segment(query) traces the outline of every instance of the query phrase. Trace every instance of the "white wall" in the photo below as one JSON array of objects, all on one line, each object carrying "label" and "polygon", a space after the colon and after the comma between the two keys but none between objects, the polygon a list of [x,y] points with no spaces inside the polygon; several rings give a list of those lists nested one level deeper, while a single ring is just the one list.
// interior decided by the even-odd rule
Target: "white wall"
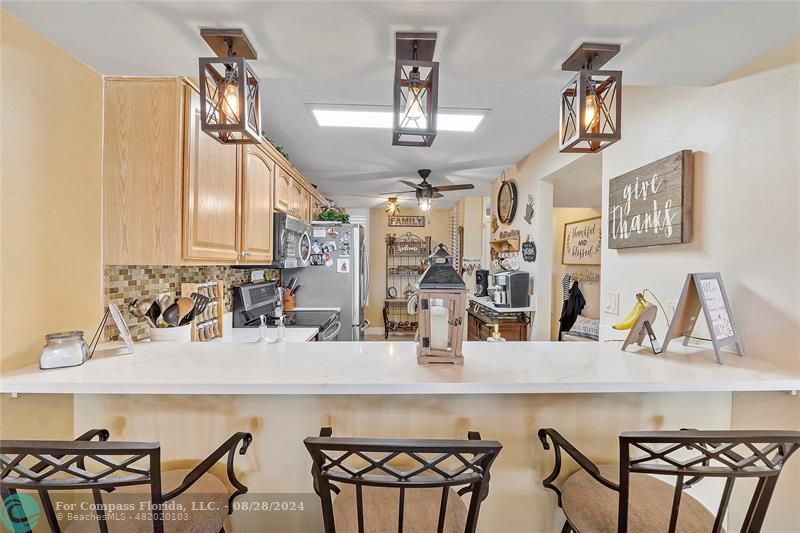
[{"label": "white wall", "polygon": [[[634,293],[648,286],[663,300],[678,298],[687,272],[721,271],[743,342],[749,356],[800,365],[800,220],[797,209],[800,196],[799,128],[800,67],[797,63],[708,88],[663,89],[643,88],[625,91],[623,140],[603,152],[604,195],[603,212],[607,212],[609,179],[684,148],[694,151],[694,236],[691,243],[651,248],[609,250],[604,232],[602,290],[621,292],[621,311],[633,305]],[[607,326],[619,317],[603,313],[600,322]],[[667,327],[662,319],[656,323],[656,333],[662,337]]]}]

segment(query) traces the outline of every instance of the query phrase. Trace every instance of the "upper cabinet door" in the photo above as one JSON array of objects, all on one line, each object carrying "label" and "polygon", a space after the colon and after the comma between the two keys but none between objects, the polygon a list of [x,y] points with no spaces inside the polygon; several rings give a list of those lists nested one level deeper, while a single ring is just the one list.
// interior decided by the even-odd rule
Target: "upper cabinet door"
[{"label": "upper cabinet door", "polygon": [[292,216],[301,219],[303,218],[303,197],[305,190],[301,183],[293,178],[291,180],[289,194],[289,208],[288,213]]},{"label": "upper cabinet door", "polygon": [[277,167],[275,175],[275,187],[274,210],[287,213],[289,212],[289,203],[290,187],[292,180],[289,174],[282,168]]},{"label": "upper cabinet door", "polygon": [[234,261],[238,258],[237,241],[238,151],[236,146],[220,144],[201,130],[200,99],[196,92],[190,91],[191,95],[187,100],[186,141],[184,177],[184,205],[183,238],[184,259],[203,261]]},{"label": "upper cabinet door", "polygon": [[304,189],[303,188],[301,202],[301,219],[307,222],[311,222],[312,218],[312,198],[311,193]]},{"label": "upper cabinet door", "polygon": [[254,146],[245,146],[243,149],[242,182],[241,251],[241,262],[271,262],[273,257],[272,248],[273,233],[272,229],[273,197],[273,177],[276,165],[262,150]]}]

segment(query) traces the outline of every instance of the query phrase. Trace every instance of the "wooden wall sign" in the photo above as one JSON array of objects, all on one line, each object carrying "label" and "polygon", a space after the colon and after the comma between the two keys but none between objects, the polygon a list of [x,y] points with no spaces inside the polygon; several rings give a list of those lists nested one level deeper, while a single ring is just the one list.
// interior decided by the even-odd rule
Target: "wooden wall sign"
[{"label": "wooden wall sign", "polygon": [[609,184],[608,233],[608,245],[610,249],[642,247],[691,242],[692,235],[692,202],[693,176],[692,151],[683,150],[612,179]]},{"label": "wooden wall sign", "polygon": [[696,273],[688,274],[673,318],[664,340],[663,348],[665,352],[672,339],[683,336],[683,344],[687,345],[701,309],[704,314],[718,363],[723,364],[720,352],[722,347],[735,344],[739,356],[744,356],[744,349],[736,327],[733,315],[720,274],[716,273]]},{"label": "wooden wall sign", "polygon": [[566,223],[564,229],[562,256],[562,265],[600,265],[601,251],[601,237],[602,217],[587,219]]},{"label": "wooden wall sign", "polygon": [[388,223],[389,227],[425,227],[425,215],[421,216],[389,216]]}]

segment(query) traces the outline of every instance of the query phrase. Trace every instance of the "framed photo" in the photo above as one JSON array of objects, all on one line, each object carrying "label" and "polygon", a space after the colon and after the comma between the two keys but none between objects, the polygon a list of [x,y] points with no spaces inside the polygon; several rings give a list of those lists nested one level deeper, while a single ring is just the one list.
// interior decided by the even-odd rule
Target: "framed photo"
[{"label": "framed photo", "polygon": [[562,265],[600,265],[601,253],[601,230],[602,216],[566,223],[564,227],[564,233],[562,255]]}]

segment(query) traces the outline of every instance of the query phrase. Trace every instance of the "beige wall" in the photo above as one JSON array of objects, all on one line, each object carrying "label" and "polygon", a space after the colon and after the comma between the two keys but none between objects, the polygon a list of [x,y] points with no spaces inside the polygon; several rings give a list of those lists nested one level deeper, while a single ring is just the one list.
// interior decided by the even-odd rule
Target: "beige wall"
[{"label": "beige wall", "polygon": [[[0,369],[6,370],[36,361],[46,333],[69,329],[84,329],[89,340],[99,322],[101,303],[101,224],[102,80],[101,76],[0,9],[1,124],[0,160]],[[69,438],[73,432],[71,396],[27,396],[0,400],[3,438]]]},{"label": "beige wall", "polygon": [[[370,273],[369,304],[365,311],[365,316],[370,322],[372,327],[383,327],[383,318],[382,313],[384,301],[386,294],[386,256],[385,237],[388,232],[399,236],[409,231],[421,237],[431,236],[433,246],[441,242],[449,248],[450,240],[450,221],[451,209],[432,209],[426,213],[426,227],[420,228],[388,227],[388,217],[383,207],[370,209],[369,233],[370,247],[369,263]],[[401,206],[401,215],[412,216],[425,214],[417,209]]]},{"label": "beige wall", "polygon": [[89,338],[99,323],[101,300],[101,228],[102,82],[101,76],[6,13],[0,12],[2,23],[2,192],[0,196],[2,204],[2,270],[0,274],[1,313],[0,364],[6,369],[36,361],[46,333],[68,329],[83,329]]},{"label": "beige wall", "polygon": [[[589,208],[575,208],[564,207],[553,209],[553,258],[551,292],[552,296],[551,303],[551,332],[550,340],[558,340],[559,319],[563,304],[562,295],[562,278],[568,272],[581,272],[588,271],[600,274],[600,266],[580,265],[563,265],[562,258],[564,227],[567,223],[594,217],[600,216],[600,210]],[[600,306],[600,283],[582,282],[579,285],[586,301],[586,305],[581,314],[591,318],[599,318]]]},{"label": "beige wall", "polygon": [[[459,200],[457,204],[453,209],[458,215],[459,223],[463,228],[463,244],[462,257],[466,259],[481,260],[485,246],[483,240],[483,197],[467,197]],[[475,274],[474,271],[470,274],[465,272],[462,277],[465,282],[469,294],[473,294],[475,286]]]}]

